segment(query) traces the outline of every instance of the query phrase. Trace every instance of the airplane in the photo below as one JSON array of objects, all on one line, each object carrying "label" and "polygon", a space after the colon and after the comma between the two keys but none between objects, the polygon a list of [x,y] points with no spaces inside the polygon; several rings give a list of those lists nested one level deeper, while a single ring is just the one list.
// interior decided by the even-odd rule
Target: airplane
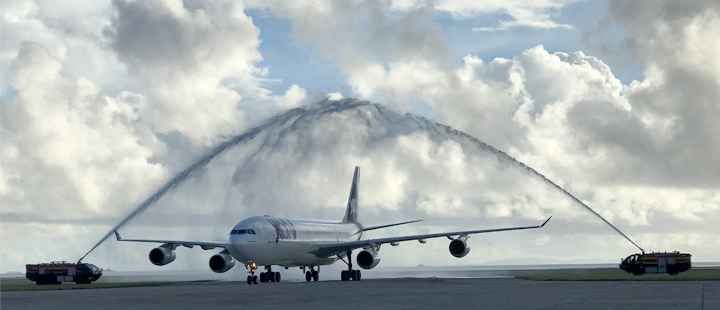
[{"label": "airplane", "polygon": [[190,248],[198,246],[204,250],[219,248],[224,249],[210,258],[209,268],[216,273],[223,273],[229,270],[238,262],[242,263],[248,271],[247,284],[258,284],[258,277],[255,273],[259,266],[264,266],[266,271],[260,273],[259,282],[279,282],[281,278],[280,272],[272,272],[272,266],[288,267],[299,267],[305,274],[306,281],[319,281],[320,266],[330,265],[341,259],[348,267],[341,272],[341,281],[361,281],[361,270],[353,269],[352,254],[353,250],[362,249],[356,256],[357,265],[364,269],[372,269],[380,263],[379,249],[382,244],[397,246],[399,242],[416,240],[422,243],[431,238],[446,237],[451,240],[449,250],[454,257],[461,258],[469,253],[470,247],[467,242],[468,235],[483,233],[541,228],[549,221],[552,216],[539,226],[517,227],[448,232],[372,239],[362,239],[362,232],[422,221],[417,220],[378,226],[366,227],[359,222],[358,216],[360,166],[355,168],[350,193],[344,218],[341,222],[331,221],[288,219],[266,216],[256,216],[247,218],[237,223],[232,229],[226,242],[205,242],[162,240],[124,239],[115,231],[117,241],[159,243],[163,244],[149,251],[149,259],[154,265],[161,266],[166,265],[174,261],[176,257],[174,250],[179,246]]}]

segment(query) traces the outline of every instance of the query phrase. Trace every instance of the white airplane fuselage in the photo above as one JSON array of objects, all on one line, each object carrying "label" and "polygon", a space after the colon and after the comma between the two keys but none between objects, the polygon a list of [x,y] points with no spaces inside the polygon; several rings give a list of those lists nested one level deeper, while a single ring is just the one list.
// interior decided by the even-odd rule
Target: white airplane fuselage
[{"label": "white airplane fuselage", "polygon": [[329,265],[338,260],[339,256],[321,257],[309,253],[309,249],[316,243],[355,241],[360,239],[362,235],[361,229],[358,224],[351,222],[332,222],[328,221],[288,219],[265,216],[257,216],[245,219],[236,224],[228,238],[226,247],[230,255],[239,262],[245,264],[254,263],[260,266],[278,265],[284,267],[296,267]]}]

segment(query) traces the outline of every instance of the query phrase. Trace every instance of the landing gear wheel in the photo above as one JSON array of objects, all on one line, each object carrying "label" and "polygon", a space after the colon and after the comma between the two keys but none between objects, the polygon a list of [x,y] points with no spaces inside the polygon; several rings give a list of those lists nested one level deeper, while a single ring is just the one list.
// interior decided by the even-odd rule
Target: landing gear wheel
[{"label": "landing gear wheel", "polygon": [[361,278],[361,274],[360,270],[355,270],[351,267],[353,267],[352,262],[352,251],[347,251],[346,256],[349,260],[345,263],[349,266],[347,270],[342,270],[341,273],[341,280],[344,281],[352,280],[355,281],[359,281]]},{"label": "landing gear wheel", "polygon": [[306,281],[309,282],[312,280],[313,276],[311,271],[307,271],[305,275]]},{"label": "landing gear wheel", "polygon": [[247,279],[247,284],[249,285],[253,284],[253,278],[252,276],[248,276]]},{"label": "landing gear wheel", "polygon": [[266,273],[260,273],[260,280],[261,284],[263,282],[267,282],[267,278]]},{"label": "landing gear wheel", "polygon": [[319,273],[318,271],[314,271],[313,270],[312,275],[313,280],[317,282],[319,279]]},{"label": "landing gear wheel", "polygon": [[253,276],[253,284],[258,284],[258,278],[257,276]]},{"label": "landing gear wheel", "polygon": [[274,275],[274,282],[280,282],[281,280],[281,276],[279,272],[275,272]]}]

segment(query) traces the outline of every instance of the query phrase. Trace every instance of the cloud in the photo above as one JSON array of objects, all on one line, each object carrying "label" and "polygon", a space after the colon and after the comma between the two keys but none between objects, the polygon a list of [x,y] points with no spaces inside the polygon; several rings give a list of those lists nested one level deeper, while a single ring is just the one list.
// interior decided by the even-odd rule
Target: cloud
[{"label": "cloud", "polygon": [[[3,7],[3,78],[0,194],[3,204],[2,269],[21,269],[23,263],[80,257],[110,227],[169,178],[217,143],[286,110],[320,109],[308,115],[294,114],[246,143],[220,156],[126,227],[125,237],[223,240],[229,227],[243,217],[262,214],[336,219],[342,217],[352,166],[363,167],[361,220],[369,225],[427,217],[426,222],[368,236],[533,224],[553,213],[555,217],[542,233],[495,234],[474,238],[469,263],[541,254],[546,257],[587,258],[609,261],[637,250],[559,192],[436,126],[419,117],[401,115],[419,101],[431,107],[436,121],[450,125],[504,151],[547,176],[603,215],[643,246],[658,250],[688,250],[701,260],[718,260],[720,207],[717,122],[720,73],[713,36],[720,28],[716,2],[694,2],[689,4],[612,1],[602,27],[613,24],[627,31],[621,47],[646,67],[644,79],[623,85],[603,58],[578,51],[550,52],[543,46],[530,47],[515,57],[486,59],[473,55],[457,56],[432,18],[447,11],[457,19],[504,13],[512,19],[499,25],[511,31],[514,26],[558,27],[552,19],[567,2],[556,1],[522,4],[514,1],[473,3],[453,2],[428,3],[307,1],[258,3],[165,1],[115,2],[78,7],[78,12],[20,0]],[[283,94],[275,94],[264,88],[269,69],[260,67],[259,30],[242,10],[259,6],[292,23],[294,41],[319,59],[333,64],[346,75],[354,96],[383,104],[383,110],[364,105],[341,110],[337,105],[355,102],[331,93],[328,109],[317,108],[300,85],[293,85]],[[104,266],[131,269],[146,261],[148,246],[106,243],[89,259]],[[402,250],[383,249],[384,262],[447,265],[446,242],[431,242],[417,250],[429,254],[408,258]],[[205,269],[209,252],[187,250],[169,269]]]},{"label": "cloud", "polygon": [[343,98],[342,94],[338,92],[336,92],[328,94],[328,100],[339,100],[343,99]]},{"label": "cloud", "polygon": [[141,1],[137,2],[116,1],[112,3],[117,12],[110,25],[104,29],[103,33],[116,55],[127,67],[131,75],[141,81],[142,89],[150,102],[146,116],[153,122],[158,132],[166,134],[176,131],[188,137],[196,143],[207,143],[218,135],[229,134],[239,129],[243,120],[242,112],[235,108],[241,97],[237,92],[222,84],[224,79],[235,76],[253,75],[253,64],[262,59],[257,49],[260,42],[258,38],[259,31],[252,23],[251,19],[244,14],[242,5],[225,2],[198,2],[191,6],[185,7],[182,2]]},{"label": "cloud", "polygon": [[[450,14],[454,19],[468,19],[495,15],[499,19],[499,25],[490,27],[486,27],[472,28],[476,31],[506,31],[510,29],[518,27],[575,29],[571,25],[555,23],[552,18],[559,15],[560,8],[581,0],[566,0],[534,1],[534,2],[510,0],[511,1],[498,1],[447,0],[443,1],[435,1],[434,5],[436,11]],[[392,8],[396,10],[409,10],[425,2],[421,1],[392,1]]]},{"label": "cloud", "polygon": [[[121,217],[146,197],[175,171],[203,152],[203,148],[245,128],[247,122],[253,122],[303,102],[306,91],[295,85],[280,97],[261,87],[268,71],[254,66],[261,58],[257,50],[259,32],[238,3],[194,2],[185,7],[181,1],[126,2],[73,4],[74,9],[31,1],[15,1],[3,5],[3,43],[2,47],[3,73],[2,118],[2,169],[0,173],[0,197],[3,203],[3,268],[15,268],[29,261],[74,260],[87,250],[83,241],[94,239],[102,233],[92,225],[115,225],[107,220]],[[25,236],[39,226],[48,231],[63,229],[72,224],[73,229],[62,235],[50,235],[30,243]],[[19,249],[26,253],[19,262],[16,254]],[[6,257],[14,258],[6,265]]]},{"label": "cloud", "polygon": [[[270,5],[272,12],[302,24],[294,29],[296,39],[324,51],[346,74],[356,96],[390,104],[401,109],[409,102],[419,99],[431,105],[438,120],[463,130],[519,158],[569,189],[591,205],[599,207],[604,215],[634,225],[661,227],[671,225],[671,220],[659,214],[666,213],[675,219],[708,222],[708,216],[717,216],[713,201],[718,183],[718,162],[712,159],[718,148],[717,123],[711,120],[717,113],[717,86],[715,42],[707,40],[716,29],[717,15],[712,5],[689,5],[677,15],[672,4],[663,4],[656,8],[635,7],[634,2],[612,2],[608,19],[621,23],[630,32],[626,45],[648,67],[645,80],[624,85],[615,77],[610,67],[600,59],[582,52],[566,53],[549,53],[541,46],[529,49],[511,59],[498,58],[487,62],[473,55],[466,56],[460,64],[433,56],[448,48],[445,44],[428,46],[438,50],[394,58],[385,46],[334,41],[330,38],[358,38],[357,43],[373,33],[373,27],[334,27],[332,31],[309,31],[320,25],[301,17],[320,12],[325,16],[323,23],[335,23],[333,16],[344,16],[341,10],[331,5],[298,9],[296,15]],[[698,199],[679,199],[682,203],[648,199],[648,195],[659,197],[676,197],[683,188],[695,188]],[[403,6],[397,20],[422,15],[415,12],[432,9],[442,10],[439,3],[434,8]],[[420,18],[415,31],[424,31],[427,37],[434,37],[436,29],[429,18]],[[492,214],[506,214],[514,203],[493,206]],[[360,9],[355,18],[362,20],[368,16]],[[638,19],[625,12],[644,11]],[[461,207],[460,202],[444,201],[451,206]]]},{"label": "cloud", "polygon": [[[65,79],[59,74],[62,65],[50,56],[45,47],[37,43],[23,42],[17,59],[13,63],[15,75],[14,88],[18,90],[18,96],[2,104],[3,142],[3,170],[5,187],[1,190],[13,203],[8,204],[17,207],[12,211],[33,213],[41,211],[43,206],[54,205],[57,212],[83,211],[96,214],[107,204],[121,197],[134,197],[144,188],[167,173],[161,166],[149,163],[148,159],[154,154],[164,152],[164,145],[158,141],[148,127],[138,119],[145,106],[144,98],[138,94],[122,93],[116,98],[104,96],[92,82],[82,78],[74,81]],[[134,171],[142,171],[146,181],[137,180]],[[122,187],[123,191],[107,192],[109,187]],[[55,186],[54,183],[64,183],[68,186]],[[44,194],[38,195],[36,191],[42,188]]]}]

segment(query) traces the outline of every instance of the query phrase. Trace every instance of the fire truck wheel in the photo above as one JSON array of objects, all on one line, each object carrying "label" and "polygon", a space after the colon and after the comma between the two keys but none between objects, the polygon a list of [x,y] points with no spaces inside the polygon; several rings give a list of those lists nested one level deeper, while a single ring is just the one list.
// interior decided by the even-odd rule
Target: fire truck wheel
[{"label": "fire truck wheel", "polygon": [[641,266],[635,266],[633,269],[633,274],[636,275],[642,275],[644,272],[644,268]]}]

